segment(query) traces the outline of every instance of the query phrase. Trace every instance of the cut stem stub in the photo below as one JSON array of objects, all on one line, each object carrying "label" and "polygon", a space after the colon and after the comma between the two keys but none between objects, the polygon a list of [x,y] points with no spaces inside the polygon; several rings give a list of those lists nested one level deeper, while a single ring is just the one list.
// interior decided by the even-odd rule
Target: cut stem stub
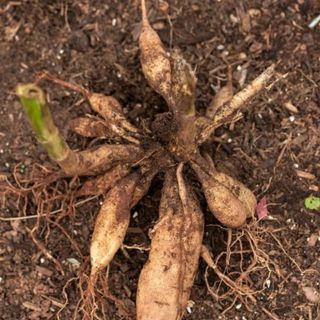
[{"label": "cut stem stub", "polygon": [[36,135],[38,140],[46,150],[51,158],[57,162],[62,169],[66,172],[73,171],[71,170],[77,166],[77,155],[71,150],[56,126],[55,125],[48,107],[43,90],[35,84],[19,84],[16,88],[16,92],[27,115],[29,121]]}]

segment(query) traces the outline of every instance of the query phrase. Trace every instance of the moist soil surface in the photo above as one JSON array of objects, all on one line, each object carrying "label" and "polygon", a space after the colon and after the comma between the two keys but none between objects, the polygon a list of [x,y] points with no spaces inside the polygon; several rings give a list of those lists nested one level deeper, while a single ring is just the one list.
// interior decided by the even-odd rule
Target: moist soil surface
[{"label": "moist soil surface", "polygon": [[[271,230],[277,241],[268,232],[260,239],[260,245],[274,263],[268,278],[262,270],[260,275],[252,278],[251,287],[258,290],[265,279],[264,290],[255,295],[256,300],[245,305],[231,298],[224,300],[215,299],[208,290],[205,281],[205,263],[201,261],[191,294],[190,303],[185,319],[320,319],[319,302],[320,282],[320,212],[305,209],[304,200],[309,195],[319,196],[320,162],[319,138],[320,116],[320,25],[312,29],[307,26],[320,12],[320,3],[316,0],[217,1],[171,0],[168,15],[160,10],[159,1],[148,1],[150,21],[168,48],[179,47],[183,55],[197,72],[197,111],[202,115],[218,88],[226,83],[228,62],[233,68],[233,86],[237,92],[272,63],[277,63],[278,81],[254,99],[243,114],[236,122],[218,129],[214,137],[202,148],[213,157],[214,161],[253,190],[258,199],[267,198],[269,218],[258,222],[260,230]],[[143,76],[139,60],[138,39],[140,27],[139,1],[65,1],[1,1],[0,6],[0,43],[1,79],[0,118],[0,172],[2,181],[7,179],[13,183],[13,175],[27,176],[37,164],[47,168],[54,165],[36,141],[14,92],[17,83],[34,81],[38,73],[45,70],[64,80],[79,84],[92,91],[114,96],[121,102],[130,121],[140,127],[149,125],[158,113],[168,111],[165,103],[148,85]],[[59,212],[49,220],[40,219],[36,234],[37,238],[62,267],[63,273],[33,241],[29,232],[35,225],[37,218],[14,220],[9,218],[38,213],[31,196],[23,212],[16,196],[4,192],[1,196],[0,247],[0,319],[69,319],[76,309],[80,296],[77,286],[77,274],[88,267],[88,246],[94,222],[102,197],[83,203],[66,216]],[[147,257],[148,252],[126,249],[118,252],[109,269],[108,281],[102,283],[103,289],[110,288],[102,301],[109,319],[134,319],[135,295],[139,273]],[[84,149],[99,142],[75,135],[68,129],[68,121],[78,116],[93,112],[81,95],[47,82],[42,85],[48,94],[51,109],[56,122],[73,149]],[[163,177],[159,175],[153,183],[149,192],[132,212],[132,219],[125,244],[149,245],[148,232],[156,222]],[[225,250],[226,233],[206,211],[205,242],[215,255]],[[212,271],[208,280],[211,286],[220,280]]]}]

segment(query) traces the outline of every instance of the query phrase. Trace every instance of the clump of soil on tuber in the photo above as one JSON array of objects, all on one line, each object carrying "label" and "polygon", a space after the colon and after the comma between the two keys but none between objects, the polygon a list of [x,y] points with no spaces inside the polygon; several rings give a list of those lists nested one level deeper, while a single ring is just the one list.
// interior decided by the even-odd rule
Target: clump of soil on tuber
[{"label": "clump of soil on tuber", "polygon": [[[165,175],[158,220],[150,234],[151,244],[148,260],[142,270],[138,284],[136,306],[138,320],[165,319],[182,320],[189,298],[201,255],[209,266],[229,289],[221,293],[207,282],[209,292],[217,299],[227,299],[231,295],[248,306],[255,301],[255,293],[250,288],[250,275],[258,265],[268,269],[272,263],[258,245],[259,229],[255,227],[254,215],[256,200],[252,192],[240,182],[228,175],[217,170],[211,158],[201,149],[201,145],[208,141],[218,127],[231,122],[236,112],[245,107],[248,100],[265,88],[274,75],[275,65],[271,66],[243,90],[233,96],[230,69],[228,84],[217,94],[208,108],[205,116],[198,116],[195,106],[196,77],[191,67],[183,58],[177,49],[169,53],[148,21],[145,1],[141,0],[142,20],[139,44],[142,70],[151,88],[164,98],[168,106],[168,112],[159,115],[149,128],[137,128],[127,120],[120,104],[115,98],[92,92],[43,72],[34,84],[18,85],[17,92],[39,141],[46,149],[53,160],[60,166],[60,171],[41,167],[34,171],[33,185],[25,188],[10,185],[9,189],[21,195],[32,193],[42,215],[53,210],[52,201],[62,201],[64,215],[74,213],[74,201],[77,197],[106,195],[97,217],[90,245],[90,258],[91,270],[89,276],[83,275],[80,285],[81,298],[80,309],[86,319],[95,318],[97,314],[103,314],[96,299],[99,276],[109,265],[117,251],[121,248],[130,220],[130,211],[148,191],[154,177],[160,173]],[[91,138],[108,138],[109,144],[103,144],[96,148],[80,151],[71,150],[54,124],[43,93],[38,84],[46,79],[57,84],[82,93],[98,116],[81,117],[71,121],[70,128],[79,135]],[[202,246],[204,227],[204,217],[194,190],[194,178],[200,183],[208,208],[220,223],[227,228],[240,228],[235,231],[228,229],[228,246],[225,253],[227,264],[232,260],[232,250],[243,256],[243,242],[249,247],[253,257],[246,269],[230,277],[218,268],[220,256],[214,261],[208,248]],[[29,233],[41,250],[62,270],[60,263],[52,257],[35,237],[36,226]],[[57,182],[64,183],[65,193],[58,191]],[[81,185],[77,182],[80,176],[85,180]],[[58,226],[60,217],[55,222]]]}]

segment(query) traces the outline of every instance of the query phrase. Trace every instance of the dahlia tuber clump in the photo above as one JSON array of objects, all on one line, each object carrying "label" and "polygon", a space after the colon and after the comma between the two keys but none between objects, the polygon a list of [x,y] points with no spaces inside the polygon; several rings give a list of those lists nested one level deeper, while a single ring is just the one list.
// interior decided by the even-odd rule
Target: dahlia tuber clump
[{"label": "dahlia tuber clump", "polygon": [[[215,97],[208,109],[205,117],[198,116],[195,107],[195,97],[196,77],[190,65],[186,62],[178,51],[174,51],[169,54],[148,21],[145,1],[141,0],[142,26],[139,43],[142,69],[145,77],[152,89],[162,96],[168,105],[170,126],[161,126],[161,115],[156,119],[148,132],[131,124],[126,118],[119,102],[112,97],[90,92],[75,85],[69,84],[48,74],[43,74],[37,82],[46,79],[83,93],[98,117],[82,117],[72,120],[70,124],[71,129],[78,134],[87,137],[107,137],[115,144],[106,144],[94,149],[75,152],[68,147],[53,122],[42,91],[37,84],[18,85],[17,93],[40,143],[45,147],[51,157],[61,168],[61,177],[72,176],[84,176],[88,178],[78,191],[78,196],[104,194],[105,198],[97,217],[90,245],[91,273],[88,282],[87,295],[94,295],[94,286],[101,271],[108,266],[123,242],[130,220],[130,210],[147,192],[154,177],[161,172],[166,173],[159,210],[159,218],[151,233],[151,247],[148,260],[142,270],[138,284],[136,305],[138,320],[182,319],[186,307],[202,250],[204,220],[202,212],[188,176],[183,169],[187,167],[192,170],[200,183],[210,211],[225,227],[240,228],[253,214],[257,203],[254,194],[240,182],[216,169],[212,159],[200,151],[200,146],[210,138],[216,128],[232,121],[234,114],[267,85],[274,73],[273,64],[244,89],[233,96],[229,83]],[[85,310],[85,317],[91,317],[93,312]]]}]

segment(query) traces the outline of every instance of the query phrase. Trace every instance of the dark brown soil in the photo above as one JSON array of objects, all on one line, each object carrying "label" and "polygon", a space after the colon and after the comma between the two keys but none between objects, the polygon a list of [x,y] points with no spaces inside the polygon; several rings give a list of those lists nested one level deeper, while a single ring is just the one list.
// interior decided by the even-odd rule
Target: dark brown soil
[{"label": "dark brown soil", "polygon": [[[311,30],[308,25],[320,12],[320,3],[316,0],[267,0],[221,1],[171,0],[169,13],[173,28],[173,37],[166,15],[156,8],[158,1],[154,1],[149,18],[167,45],[178,46],[187,60],[195,67],[198,79],[197,108],[202,113],[214,94],[214,88],[226,83],[226,60],[234,66],[234,86],[238,90],[274,62],[278,63],[277,71],[285,76],[253,101],[244,116],[233,126],[226,126],[217,130],[215,139],[205,146],[214,159],[254,191],[258,198],[267,197],[272,220],[258,222],[260,227],[272,230],[283,246],[283,252],[271,236],[265,236],[262,245],[280,269],[271,273],[269,287],[257,296],[257,301],[250,312],[238,302],[226,313],[222,314],[231,303],[215,301],[208,292],[204,279],[205,263],[201,263],[191,296],[194,306],[184,319],[320,319],[319,304],[309,301],[301,288],[311,287],[320,292],[320,241],[310,242],[320,236],[320,212],[306,210],[303,201],[310,194],[319,195],[320,163],[320,25]],[[1,82],[0,129],[0,174],[12,178],[14,167],[27,174],[34,163],[50,166],[50,161],[44,151],[37,143],[14,93],[16,83],[33,81],[38,72],[45,70],[65,80],[80,84],[95,92],[113,95],[125,106],[130,120],[140,126],[150,123],[157,113],[167,111],[163,100],[149,88],[141,72],[137,39],[140,17],[138,1],[65,1],[1,1],[0,6],[0,40]],[[59,310],[61,320],[70,318],[79,299],[79,293],[76,289],[76,260],[82,265],[87,262],[89,240],[100,199],[95,199],[78,208],[75,215],[61,220],[60,224],[79,247],[82,257],[61,230],[53,224],[41,224],[37,235],[65,270],[62,276],[55,264],[48,260],[34,243],[28,232],[34,225],[35,219],[0,221],[0,319],[55,319]],[[110,268],[109,281],[110,290],[133,314],[137,280],[148,253],[128,250],[117,254]],[[90,141],[72,134],[68,128],[68,121],[79,115],[92,112],[81,96],[48,83],[45,87],[51,101],[50,105],[57,123],[73,148],[84,149]],[[162,181],[160,177],[155,180],[149,193],[136,208],[126,243],[148,244],[148,230],[156,220]],[[217,227],[207,226],[204,240],[218,254],[226,236]],[[110,319],[123,319],[127,317],[121,304],[109,298],[106,302]],[[18,216],[16,197],[8,196],[0,216],[8,218]],[[36,214],[31,198],[26,213],[30,216]],[[261,279],[252,279],[253,288]],[[212,219],[207,217],[207,224],[212,224]],[[69,285],[64,292],[63,288],[69,280]],[[210,283],[218,279],[212,276]]]}]

